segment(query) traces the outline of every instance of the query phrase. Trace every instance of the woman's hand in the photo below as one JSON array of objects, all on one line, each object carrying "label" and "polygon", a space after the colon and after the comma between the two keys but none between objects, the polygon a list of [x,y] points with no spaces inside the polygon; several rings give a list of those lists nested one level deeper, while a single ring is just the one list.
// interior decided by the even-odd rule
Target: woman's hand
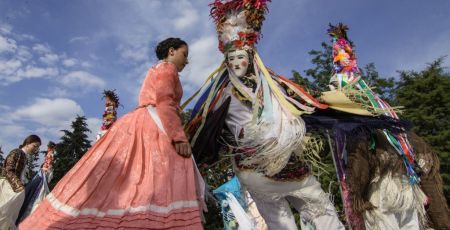
[{"label": "woman's hand", "polygon": [[187,158],[191,156],[192,152],[192,150],[190,144],[187,142],[175,142],[174,145],[177,153],[181,156]]}]

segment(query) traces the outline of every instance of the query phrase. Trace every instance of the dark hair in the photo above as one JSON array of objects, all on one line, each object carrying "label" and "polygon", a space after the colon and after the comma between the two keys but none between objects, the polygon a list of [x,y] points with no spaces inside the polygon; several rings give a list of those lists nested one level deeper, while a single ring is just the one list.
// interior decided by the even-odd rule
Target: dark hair
[{"label": "dark hair", "polygon": [[105,90],[103,91],[103,95],[102,99],[104,98],[108,98],[115,103],[115,106],[117,109],[120,104],[118,95],[115,93],[115,89],[113,90]]},{"label": "dark hair", "polygon": [[49,142],[47,146],[49,148],[51,148],[53,149],[57,146],[56,145],[54,142],[50,141]]},{"label": "dark hair", "polygon": [[155,49],[156,57],[157,55],[158,60],[162,60],[166,58],[168,56],[168,52],[170,48],[178,49],[179,48],[184,45],[187,46],[187,43],[179,38],[174,38],[170,37],[158,43],[158,44]]},{"label": "dark hair", "polygon": [[25,146],[26,145],[37,142],[41,144],[42,143],[40,137],[36,135],[32,134],[33,135],[30,135],[26,138],[25,139],[22,144],[18,147],[21,148]]}]

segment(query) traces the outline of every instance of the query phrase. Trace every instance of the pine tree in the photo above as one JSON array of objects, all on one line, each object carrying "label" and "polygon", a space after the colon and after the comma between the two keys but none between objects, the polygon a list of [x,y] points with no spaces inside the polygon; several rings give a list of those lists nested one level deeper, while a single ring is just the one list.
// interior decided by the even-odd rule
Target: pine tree
[{"label": "pine tree", "polygon": [[450,112],[450,73],[446,73],[442,65],[444,58],[440,58],[433,62],[424,70],[419,72],[413,71],[404,71],[400,73],[400,79],[397,84],[396,93],[396,103],[405,107],[401,118],[411,121],[414,125],[413,130],[427,142],[437,153],[441,162],[441,173],[444,183],[444,192],[448,203],[450,200],[450,122],[449,116]]},{"label": "pine tree", "polygon": [[321,45],[323,50],[312,50],[307,53],[312,57],[311,61],[314,66],[315,67],[305,70],[306,75],[312,79],[312,83],[311,87],[315,90],[321,91],[321,92],[329,90],[328,86],[330,78],[331,78],[332,74],[333,67],[332,62],[332,47],[323,41]]},{"label": "pine tree", "polygon": [[387,78],[380,77],[380,76],[376,68],[374,63],[370,63],[363,67],[365,68],[360,69],[362,79],[370,86],[374,88],[371,89],[378,94],[382,99],[387,101],[390,102],[392,101],[394,86],[395,86],[395,82],[393,77]]},{"label": "pine tree", "polygon": [[2,146],[0,146],[0,167],[4,166],[3,165],[3,163],[5,159],[4,160],[3,154],[4,154],[2,150]]},{"label": "pine tree", "polygon": [[71,125],[72,131],[66,130],[61,130],[65,134],[61,137],[61,141],[56,145],[53,169],[54,176],[50,185],[51,188],[71,169],[91,146],[87,133],[91,131],[87,127],[86,118],[83,116],[77,116]]},{"label": "pine tree", "polygon": [[[25,175],[29,182],[30,181],[31,181],[38,171],[38,166],[37,162],[39,158],[39,153],[35,153],[37,154],[27,154],[27,161],[26,163],[27,171],[26,175]],[[41,152],[42,154],[42,151]]]}]

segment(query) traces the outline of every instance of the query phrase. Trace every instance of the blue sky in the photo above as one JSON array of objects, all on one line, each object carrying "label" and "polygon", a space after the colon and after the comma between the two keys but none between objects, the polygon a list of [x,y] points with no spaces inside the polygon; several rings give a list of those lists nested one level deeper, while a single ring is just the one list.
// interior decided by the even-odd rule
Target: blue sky
[{"label": "blue sky", "polygon": [[[169,36],[180,37],[190,43],[189,66],[180,74],[185,91],[185,98],[197,89],[210,72],[221,62],[222,56],[218,50],[214,25],[209,16],[209,1],[197,0],[108,0],[75,0],[71,1],[49,0],[36,1],[28,0],[0,0],[0,143],[5,153],[19,145],[23,138],[32,133],[38,134],[46,144],[50,140],[59,141],[62,129],[68,129],[71,122],[77,114],[87,116],[92,139],[100,127],[103,108],[101,93],[103,89],[116,89],[125,108],[118,109],[120,116],[136,107],[139,88],[148,68],[156,61],[153,50],[157,42]],[[441,56],[450,55],[450,0],[425,1],[421,0],[380,0],[376,1],[362,0],[334,1],[312,0],[272,0],[262,31],[264,35],[257,46],[264,63],[279,73],[289,77],[294,69],[302,72],[311,66],[308,50],[319,49],[322,41],[330,42],[326,32],[328,23],[342,22],[350,26],[349,37],[355,43],[360,66],[373,62],[383,77],[398,77],[397,70],[421,70],[430,62]],[[450,61],[448,57],[444,64],[449,67]]]}]

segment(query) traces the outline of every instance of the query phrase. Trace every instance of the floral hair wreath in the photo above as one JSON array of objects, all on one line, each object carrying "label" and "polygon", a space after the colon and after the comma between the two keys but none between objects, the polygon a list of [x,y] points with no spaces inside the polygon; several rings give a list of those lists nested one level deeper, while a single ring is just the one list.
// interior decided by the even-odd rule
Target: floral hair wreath
[{"label": "floral hair wreath", "polygon": [[102,99],[105,98],[109,98],[113,103],[114,101],[115,105],[116,108],[120,106],[118,105],[121,105],[119,101],[119,98],[115,91],[116,91],[115,89],[113,90],[104,90],[102,94]]},{"label": "floral hair wreath", "polygon": [[216,24],[216,29],[218,34],[219,44],[219,50],[224,53],[225,53],[232,49],[247,49],[253,47],[257,43],[261,36],[261,30],[262,24],[265,19],[265,13],[268,11],[267,4],[271,0],[216,0],[210,4],[211,8],[210,14]]}]

